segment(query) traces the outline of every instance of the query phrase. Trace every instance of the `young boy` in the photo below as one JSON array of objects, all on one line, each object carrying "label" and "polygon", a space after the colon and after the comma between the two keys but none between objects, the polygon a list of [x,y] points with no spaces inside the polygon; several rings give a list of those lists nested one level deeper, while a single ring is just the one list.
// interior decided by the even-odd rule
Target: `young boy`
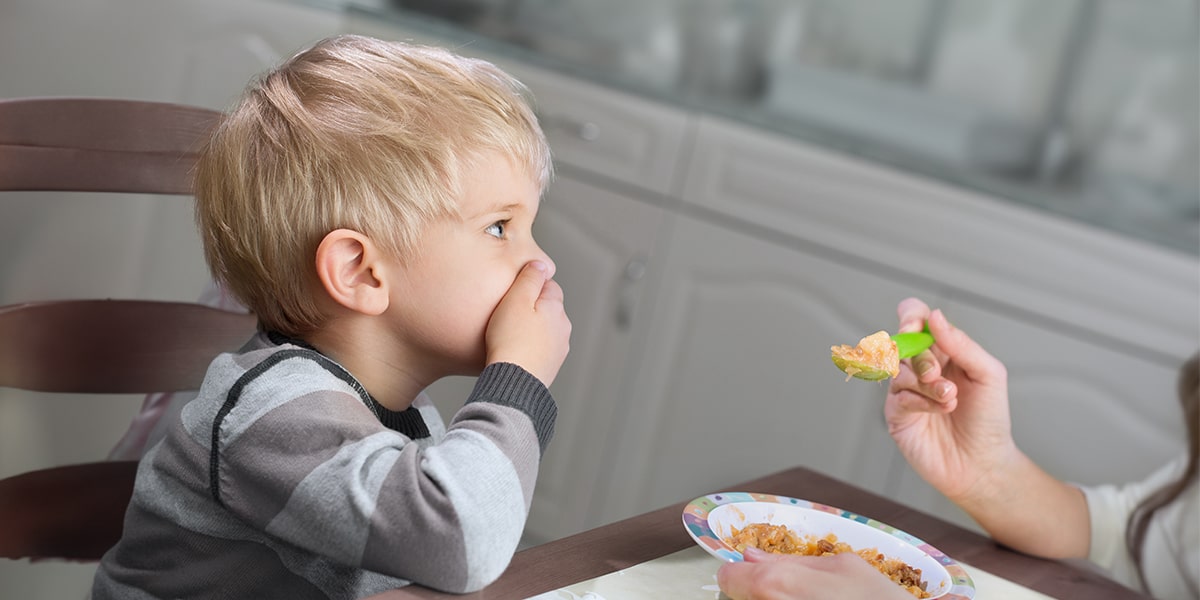
[{"label": "young boy", "polygon": [[[142,461],[121,541],[103,559],[94,581],[93,598],[357,598],[415,582],[451,592],[477,591],[500,575],[518,547],[541,455],[552,435],[557,410],[548,390],[567,354],[570,329],[551,261],[531,237],[531,226],[551,170],[548,147],[519,84],[492,65],[439,50],[342,35],[318,43],[261,77],[234,107],[203,153],[196,172],[197,219],[213,276],[259,317],[261,332],[239,352],[215,359],[198,397],[184,408],[181,421]],[[447,428],[421,390],[443,376],[478,375],[477,386]]]}]

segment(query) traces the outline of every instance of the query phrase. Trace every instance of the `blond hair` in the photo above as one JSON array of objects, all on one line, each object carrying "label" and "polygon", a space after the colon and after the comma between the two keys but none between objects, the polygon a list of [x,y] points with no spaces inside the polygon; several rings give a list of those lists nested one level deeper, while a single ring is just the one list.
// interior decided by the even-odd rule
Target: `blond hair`
[{"label": "blond hair", "polygon": [[324,39],[256,79],[214,133],[199,159],[195,177],[196,213],[206,258],[214,277],[260,318],[260,328],[300,336],[321,326],[325,318],[315,297],[315,250],[326,234],[341,227],[358,231],[401,260],[417,251],[420,234],[431,220],[455,215],[465,172],[484,155],[497,150],[544,189],[551,174],[549,148],[525,95],[525,87],[491,63],[459,56],[443,49],[347,35]]}]

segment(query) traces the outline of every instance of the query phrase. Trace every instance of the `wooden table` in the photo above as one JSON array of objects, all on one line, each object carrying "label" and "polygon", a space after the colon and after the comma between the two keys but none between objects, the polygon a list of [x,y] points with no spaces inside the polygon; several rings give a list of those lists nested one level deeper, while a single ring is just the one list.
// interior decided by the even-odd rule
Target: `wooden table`
[{"label": "wooden table", "polygon": [[[730,491],[752,491],[800,498],[848,510],[897,527],[929,543],[955,559],[1055,598],[1086,598],[1093,600],[1146,597],[1086,568],[1066,563],[1035,558],[1003,548],[987,537],[801,466],[711,492]],[[476,593],[464,595],[446,594],[416,585],[374,596],[371,600],[395,600],[441,598],[488,600],[519,600],[593,578],[689,548],[694,542],[682,526],[681,513],[689,498],[681,503],[518,552],[504,574],[494,584]]]}]

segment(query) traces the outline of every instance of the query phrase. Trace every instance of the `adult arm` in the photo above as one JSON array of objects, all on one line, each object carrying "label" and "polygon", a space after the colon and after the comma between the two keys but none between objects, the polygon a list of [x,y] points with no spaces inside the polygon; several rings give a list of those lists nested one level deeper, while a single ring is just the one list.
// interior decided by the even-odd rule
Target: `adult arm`
[{"label": "adult arm", "polygon": [[898,307],[901,331],[918,331],[927,323],[936,341],[935,348],[901,364],[901,373],[890,384],[885,409],[889,430],[901,452],[920,476],[968,513],[998,542],[1027,554],[1050,558],[1082,558],[1088,555],[1090,528],[1088,506],[1081,490],[1046,473],[1016,446],[1011,433],[1006,367],[961,330],[950,324],[940,310],[934,311],[918,299],[903,300]]}]

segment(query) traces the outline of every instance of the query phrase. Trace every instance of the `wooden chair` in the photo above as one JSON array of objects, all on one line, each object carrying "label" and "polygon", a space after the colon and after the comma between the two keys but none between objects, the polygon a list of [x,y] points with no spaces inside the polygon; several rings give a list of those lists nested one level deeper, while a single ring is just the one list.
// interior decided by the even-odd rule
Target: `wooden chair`
[{"label": "wooden chair", "polygon": [[[0,386],[43,392],[121,394],[197,390],[214,355],[240,347],[255,331],[255,317],[192,303],[137,300],[85,299],[30,302],[0,307]],[[22,98],[0,100],[0,192],[21,190],[123,192],[182,196],[168,201],[190,201],[190,180],[198,149],[221,115],[216,111],[167,103],[95,98]],[[95,560],[119,539],[137,465],[136,461],[106,461],[38,470],[0,480],[0,557]]]}]

